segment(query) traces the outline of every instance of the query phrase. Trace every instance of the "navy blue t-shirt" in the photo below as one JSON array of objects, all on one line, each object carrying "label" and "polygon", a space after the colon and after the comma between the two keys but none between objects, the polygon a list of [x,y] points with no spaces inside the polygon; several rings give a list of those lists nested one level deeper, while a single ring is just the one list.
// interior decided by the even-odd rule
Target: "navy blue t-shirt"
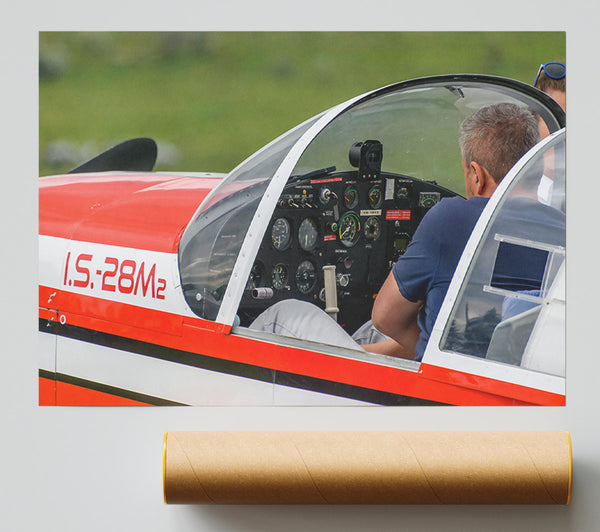
[{"label": "navy blue t-shirt", "polygon": [[392,270],[400,292],[404,298],[412,302],[424,301],[425,303],[418,316],[418,322],[421,332],[416,348],[416,360],[421,360],[429,337],[451,280],[466,243],[489,198],[473,197],[467,200],[458,196],[451,198],[444,198],[427,213],[419,225],[404,255],[397,261]]}]

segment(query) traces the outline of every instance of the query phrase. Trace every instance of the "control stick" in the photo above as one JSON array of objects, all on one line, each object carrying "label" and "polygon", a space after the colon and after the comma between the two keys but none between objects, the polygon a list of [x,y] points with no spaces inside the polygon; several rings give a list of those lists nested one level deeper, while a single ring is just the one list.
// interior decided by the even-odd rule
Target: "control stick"
[{"label": "control stick", "polygon": [[337,306],[337,297],[336,274],[336,265],[323,265],[324,278],[325,300],[325,312],[337,321],[337,314],[339,310]]}]

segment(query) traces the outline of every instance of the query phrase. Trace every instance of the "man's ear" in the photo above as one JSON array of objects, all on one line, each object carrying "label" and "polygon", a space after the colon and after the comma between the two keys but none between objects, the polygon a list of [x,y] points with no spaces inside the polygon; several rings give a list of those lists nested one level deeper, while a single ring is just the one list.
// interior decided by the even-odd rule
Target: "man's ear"
[{"label": "man's ear", "polygon": [[474,195],[487,197],[491,196],[497,185],[491,174],[490,174],[486,168],[477,162],[473,161],[470,164],[472,175],[472,183]]}]

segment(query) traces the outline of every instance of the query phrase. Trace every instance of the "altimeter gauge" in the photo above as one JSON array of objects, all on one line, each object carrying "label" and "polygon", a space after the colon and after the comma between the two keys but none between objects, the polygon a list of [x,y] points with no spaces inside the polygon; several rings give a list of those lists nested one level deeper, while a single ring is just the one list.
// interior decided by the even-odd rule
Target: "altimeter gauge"
[{"label": "altimeter gauge", "polygon": [[301,293],[306,294],[310,292],[314,287],[316,283],[316,273],[315,268],[311,261],[305,260],[300,263],[296,271],[296,284],[298,289]]},{"label": "altimeter gauge", "polygon": [[317,244],[318,234],[318,229],[316,221],[312,218],[305,218],[301,223],[298,232],[298,239],[300,247],[305,251],[311,251],[315,248]]}]

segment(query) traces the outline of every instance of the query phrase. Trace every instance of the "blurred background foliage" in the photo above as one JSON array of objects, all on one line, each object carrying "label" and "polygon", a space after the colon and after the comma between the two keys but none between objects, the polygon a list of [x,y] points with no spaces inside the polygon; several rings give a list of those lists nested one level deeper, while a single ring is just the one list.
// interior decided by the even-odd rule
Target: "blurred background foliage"
[{"label": "blurred background foliage", "polygon": [[67,171],[122,140],[139,136],[153,137],[160,147],[156,170],[226,172],[275,137],[317,113],[354,96],[391,83],[422,76],[458,73],[492,74],[531,83],[541,62],[565,59],[565,34],[561,32],[72,32],[43,32],[39,33],[39,141],[40,175]]}]

